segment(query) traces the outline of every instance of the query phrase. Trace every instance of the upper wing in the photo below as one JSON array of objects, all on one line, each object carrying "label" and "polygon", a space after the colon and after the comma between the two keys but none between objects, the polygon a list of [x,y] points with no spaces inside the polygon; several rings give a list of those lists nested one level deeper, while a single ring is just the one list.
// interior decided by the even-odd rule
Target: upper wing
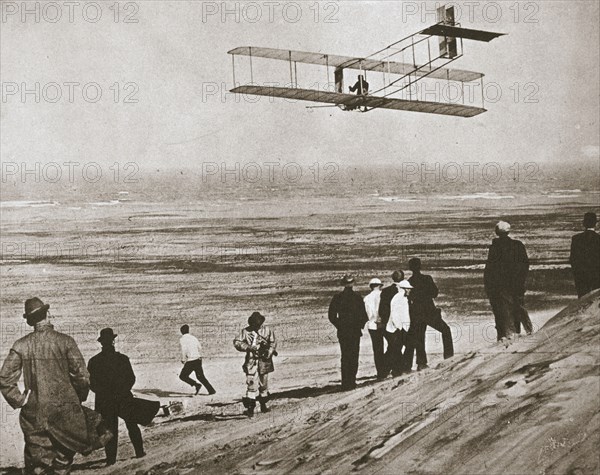
[{"label": "upper wing", "polygon": [[504,35],[504,33],[497,33],[488,31],[478,30],[446,25],[439,23],[421,31],[420,34],[427,35],[461,38],[488,42],[500,36]]},{"label": "upper wing", "polygon": [[431,78],[465,82],[478,80],[483,77],[482,73],[456,69],[441,68],[431,72],[427,67],[391,61],[383,61],[337,55],[258,47],[238,47],[228,52],[228,54],[260,57],[264,58],[327,66],[360,70],[374,71],[402,75],[412,73],[418,76],[426,76]]},{"label": "upper wing", "polygon": [[297,88],[273,87],[247,85],[234,88],[231,92],[284,98],[325,103],[355,107],[362,106],[372,108],[381,108],[429,113],[463,117],[473,117],[486,111],[486,109],[458,104],[450,104],[434,102],[408,100],[371,96],[357,96],[357,95]]}]

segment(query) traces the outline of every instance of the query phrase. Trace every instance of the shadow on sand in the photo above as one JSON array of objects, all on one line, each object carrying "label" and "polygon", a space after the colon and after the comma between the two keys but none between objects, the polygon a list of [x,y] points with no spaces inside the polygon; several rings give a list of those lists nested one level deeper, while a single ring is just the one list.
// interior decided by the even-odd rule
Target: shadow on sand
[{"label": "shadow on sand", "polygon": [[83,470],[93,470],[103,468],[106,466],[106,458],[101,458],[103,459],[92,460],[80,463],[73,464],[72,471]]},{"label": "shadow on sand", "polygon": [[188,422],[192,421],[215,422],[242,419],[246,419],[247,417],[236,414],[225,414],[203,413],[196,414],[192,414],[187,416],[179,417],[175,417],[161,422],[161,425],[174,423],[175,422]]},{"label": "shadow on sand", "polygon": [[226,407],[238,404],[239,403],[241,403],[241,399],[239,399],[232,402],[223,402],[207,403],[206,406],[211,407]]},{"label": "shadow on sand", "polygon": [[[275,400],[278,399],[298,399],[316,397],[326,394],[330,394],[342,391],[340,383],[330,384],[323,386],[296,388],[271,394],[271,399]],[[368,386],[377,382],[376,377],[364,377],[356,379],[364,382],[357,384],[357,388]]]},{"label": "shadow on sand", "polygon": [[[102,458],[103,459],[92,460],[81,463],[74,463],[72,467],[72,471],[86,470],[90,470],[99,469],[105,467],[106,459]],[[0,467],[0,475],[22,475],[23,472],[21,468],[13,467]]]},{"label": "shadow on sand", "polygon": [[175,392],[167,391],[159,389],[142,389],[140,390],[136,390],[135,392],[142,394],[148,395],[152,395],[161,398],[170,398],[191,397],[195,396],[191,393],[187,392],[188,393]]},{"label": "shadow on sand", "polygon": [[[340,383],[336,382],[324,386],[310,387],[306,386],[304,387],[291,389],[271,394],[271,399],[297,399],[315,397],[325,394],[335,393],[341,391]],[[147,395],[152,395],[161,398],[175,398],[186,397],[193,398],[194,396],[189,393],[170,392],[158,389],[144,389],[135,392]],[[356,384],[358,388],[376,382],[376,377],[361,377],[356,380],[363,383]],[[211,407],[225,407],[242,401],[241,400],[231,403],[216,402],[205,404]],[[201,394],[197,396],[202,396],[205,394]]]},{"label": "shadow on sand", "polygon": [[12,466],[10,467],[0,467],[0,475],[19,475],[23,474],[22,469]]}]

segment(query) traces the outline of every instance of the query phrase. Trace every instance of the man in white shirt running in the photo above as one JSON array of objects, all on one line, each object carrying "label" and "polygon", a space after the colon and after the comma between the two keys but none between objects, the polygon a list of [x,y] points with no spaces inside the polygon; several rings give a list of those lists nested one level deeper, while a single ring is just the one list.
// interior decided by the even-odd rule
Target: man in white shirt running
[{"label": "man in white shirt running", "polygon": [[385,327],[379,314],[379,308],[381,296],[381,291],[383,284],[379,278],[373,278],[369,283],[371,291],[364,299],[365,307],[369,320],[366,325],[371,338],[376,370],[378,379],[385,379],[389,370],[386,372],[386,364],[384,350],[384,331]]},{"label": "man in white shirt running", "polygon": [[[198,394],[204,384],[210,395],[215,394],[216,391],[206,378],[203,371],[202,360],[200,354],[200,344],[197,338],[190,334],[188,325],[184,324],[180,329],[182,335],[180,339],[180,343],[182,356],[182,362],[184,366],[179,376],[182,381],[196,388],[195,394]],[[190,376],[194,371],[198,381],[194,381]]]}]

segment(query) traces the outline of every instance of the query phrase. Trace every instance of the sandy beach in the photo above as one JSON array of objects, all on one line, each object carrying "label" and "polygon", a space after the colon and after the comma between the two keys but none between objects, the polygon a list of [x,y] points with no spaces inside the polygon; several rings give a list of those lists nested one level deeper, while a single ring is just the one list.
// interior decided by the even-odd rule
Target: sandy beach
[{"label": "sandy beach", "polygon": [[[241,445],[244,433],[254,441],[283,430],[286,437],[308,424],[340,417],[338,401],[356,401],[375,391],[371,343],[366,333],[362,338],[359,375],[361,386],[356,395],[339,393],[339,349],[334,329],[326,318],[330,297],[338,291],[337,278],[348,271],[358,278],[357,290],[365,296],[369,277],[377,275],[387,282],[392,269],[405,268],[408,258],[420,255],[442,291],[437,301],[453,331],[458,362],[474,352],[483,360],[498,353],[493,317],[482,287],[482,273],[494,221],[505,207],[493,199],[468,196],[469,204],[435,195],[424,202],[389,201],[374,195],[341,200],[330,197],[317,207],[310,199],[286,198],[275,204],[268,198],[247,204],[242,218],[238,207],[217,201],[200,204],[125,202],[112,205],[57,203],[4,205],[3,211],[2,352],[29,330],[21,319],[23,295],[38,295],[51,303],[51,318],[57,329],[74,336],[87,360],[100,349],[96,339],[100,328],[111,326],[119,335],[116,348],[130,357],[137,375],[135,394],[163,403],[183,402],[183,414],[155,418],[154,426],[143,429],[149,455],[143,461],[131,460],[132,450],[124,433],[120,439],[119,463],[113,473],[129,473],[166,463],[180,471],[184,461],[197,461],[195,453],[222,447],[214,473],[243,472],[240,460],[231,457],[226,448]],[[556,216],[550,221],[546,212],[553,198],[543,195],[515,198],[510,218],[517,237],[525,241],[532,262],[526,299],[536,330],[565,305],[576,300],[567,260],[569,239],[583,205],[598,199],[595,193],[576,192],[572,201],[554,207]],[[232,340],[252,311],[260,309],[279,338],[279,354],[272,379],[274,411],[251,422],[241,416],[243,387],[242,356],[233,349]],[[186,322],[203,344],[205,374],[217,389],[216,396],[194,395],[179,379],[179,326]],[[3,423],[0,466],[9,472],[22,464],[22,437],[18,425],[18,413],[2,402]],[[432,367],[441,362],[441,336],[430,330],[426,341]],[[77,458],[77,471],[103,470],[101,451],[86,458]],[[383,382],[384,393],[402,382]],[[421,219],[426,210],[437,217],[430,220]],[[534,341],[548,339],[539,330]],[[418,374],[408,380],[421,381],[425,375]],[[294,449],[295,458],[306,449]],[[86,403],[93,408],[93,394]],[[474,206],[482,200],[486,208]]]}]

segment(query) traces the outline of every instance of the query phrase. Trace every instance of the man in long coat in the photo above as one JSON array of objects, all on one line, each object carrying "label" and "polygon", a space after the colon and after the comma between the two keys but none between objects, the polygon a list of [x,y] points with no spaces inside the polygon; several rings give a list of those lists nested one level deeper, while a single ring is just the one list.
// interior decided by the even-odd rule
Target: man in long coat
[{"label": "man in long coat", "polygon": [[[24,461],[26,474],[41,474],[45,473],[70,474],[74,453],[90,450],[88,428],[81,402],[86,400],[89,389],[89,379],[84,360],[73,338],[54,329],[47,319],[49,305],[43,303],[38,297],[26,300],[24,317],[35,330],[14,343],[0,371],[0,390],[10,406],[15,409],[20,408],[20,423],[25,439]],[[21,392],[17,384],[23,373],[25,392]]]},{"label": "man in long coat", "polygon": [[502,341],[513,338],[514,334],[520,330],[521,323],[529,335],[532,331],[532,325],[524,305],[525,284],[529,267],[529,261],[525,247],[521,241],[509,238],[510,224],[500,220],[494,229],[498,237],[494,239],[490,247],[484,273],[484,286],[494,314],[498,341]]},{"label": "man in long coat", "polygon": [[345,275],[341,282],[344,287],[343,291],[334,296],[329,306],[328,317],[330,321],[336,328],[341,351],[341,382],[342,390],[350,390],[356,388],[356,377],[358,369],[360,344],[360,339],[362,335],[362,329],[368,320],[363,298],[353,290],[354,278]]},{"label": "man in long coat", "polygon": [[570,260],[578,296],[581,297],[593,290],[600,288],[600,235],[594,230],[597,223],[597,216],[592,211],[584,214],[583,224],[585,231],[574,236],[571,243]]},{"label": "man in long coat", "polygon": [[118,440],[118,418],[120,417],[124,419],[137,458],[145,456],[141,432],[137,424],[131,417],[134,411],[134,399],[131,391],[136,379],[129,358],[115,350],[114,341],[117,336],[111,328],[106,328],[101,330],[98,340],[102,346],[101,352],[90,359],[88,366],[90,377],[90,388],[96,394],[95,401],[95,408],[103,417],[109,429],[115,435],[105,447],[107,465],[112,465],[116,463]]}]

